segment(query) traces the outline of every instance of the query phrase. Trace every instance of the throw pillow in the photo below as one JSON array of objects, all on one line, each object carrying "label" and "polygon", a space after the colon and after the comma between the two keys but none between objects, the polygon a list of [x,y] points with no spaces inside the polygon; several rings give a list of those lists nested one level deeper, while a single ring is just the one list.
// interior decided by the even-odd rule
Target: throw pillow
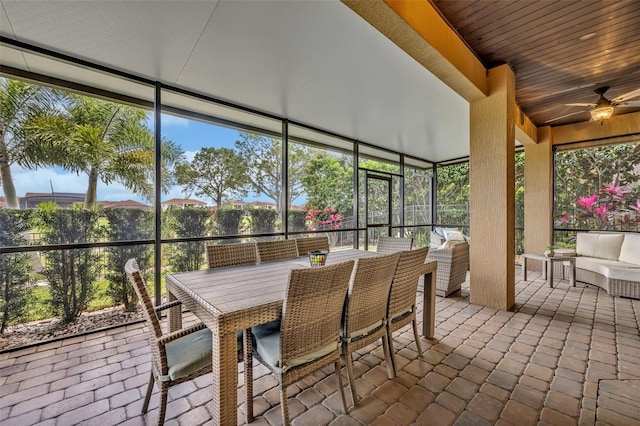
[{"label": "throw pillow", "polygon": [[463,233],[459,231],[455,230],[456,231],[450,230],[445,230],[445,238],[447,241],[451,241],[462,242],[466,241]]},{"label": "throw pillow", "polygon": [[635,264],[640,266],[640,234],[625,234],[624,239],[620,253],[619,260],[623,262]]}]

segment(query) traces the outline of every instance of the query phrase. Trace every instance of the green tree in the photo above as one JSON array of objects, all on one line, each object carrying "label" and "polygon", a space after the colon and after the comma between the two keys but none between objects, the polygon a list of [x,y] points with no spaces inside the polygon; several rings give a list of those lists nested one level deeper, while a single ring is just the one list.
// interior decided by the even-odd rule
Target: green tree
[{"label": "green tree", "polygon": [[587,197],[597,193],[604,187],[614,184],[630,188],[629,198],[634,199],[640,198],[640,172],[638,168],[640,161],[640,142],[581,149],[559,152],[555,156],[555,192],[554,217],[557,221],[566,213],[574,216],[577,201],[581,197]]},{"label": "green tree", "polygon": [[202,148],[194,157],[191,162],[182,162],[177,165],[175,175],[178,184],[185,186],[185,192],[189,194],[194,193],[199,197],[208,197],[214,201],[218,209],[222,208],[223,202],[233,195],[241,198],[247,195],[246,187],[249,183],[246,164],[243,158],[233,150],[228,148]]},{"label": "green tree", "polygon": [[59,97],[59,93],[51,89],[10,79],[0,78],[0,183],[2,187],[8,208],[17,209],[19,205],[11,170],[13,164],[28,168],[38,166],[44,151],[41,147],[36,147],[34,141],[25,136],[24,127],[33,117],[51,114]]},{"label": "green tree", "polygon": [[343,216],[352,214],[353,207],[353,169],[348,163],[348,159],[343,156],[338,157],[334,155],[329,154],[324,151],[319,151],[316,155],[308,161],[305,172],[303,174],[301,180],[304,191],[307,196],[307,205],[315,209],[323,210],[327,208],[332,208],[337,212]]},{"label": "green tree", "polygon": [[[72,322],[79,314],[85,310],[94,293],[96,280],[99,272],[99,256],[93,249],[87,248],[77,249],[55,250],[44,253],[46,266],[41,273],[49,280],[51,295],[52,309],[54,313],[61,316],[64,323]],[[53,203],[41,203],[36,213],[37,223],[42,233],[42,243],[47,244],[58,244],[89,243],[98,241],[100,234],[98,223],[98,212],[94,209],[82,209],[78,207],[71,207],[63,210]]]},{"label": "green tree", "polygon": [[441,166],[437,167],[437,200],[438,210],[436,219],[438,224],[456,225],[469,224],[467,209],[469,202],[469,162],[464,162],[451,165]]},{"label": "green tree", "polygon": [[[208,236],[211,225],[211,210],[204,208],[185,207],[184,209],[171,207],[165,211],[165,219],[174,236],[178,238],[192,237]],[[205,250],[205,243],[201,241],[176,242],[167,246],[167,262],[172,271],[181,271],[198,270],[203,265]]]},{"label": "green tree", "polygon": [[[130,258],[136,258],[141,270],[145,271],[151,262],[152,252],[149,245],[136,245],[134,246],[111,246],[104,248],[107,255],[105,277],[109,283],[107,294],[111,297],[115,304],[123,304],[126,311],[135,311],[137,306],[137,296],[124,271],[124,265]],[[140,209],[110,208],[103,211],[109,223],[105,231],[106,238],[111,241],[135,240],[150,239],[153,234],[154,216],[152,211]]]},{"label": "green tree", "polygon": [[[21,320],[25,314],[31,292],[28,282],[31,269],[31,257],[29,253],[6,253],[0,255],[0,334],[4,333],[6,327],[10,324]],[[22,234],[30,228],[29,211],[19,211],[4,209],[0,209],[0,246],[13,246],[27,244],[26,240]]]},{"label": "green tree", "polygon": [[[88,175],[88,184],[85,200],[85,208],[95,207],[97,199],[97,184],[99,179],[107,185],[116,182],[148,200],[153,200],[154,162],[155,137],[146,124],[148,114],[141,109],[76,94],[67,94],[63,108],[55,115],[41,115],[33,119],[25,128],[29,137],[39,142],[37,146],[52,154],[45,162],[53,166],[61,166],[74,173],[82,173]],[[162,188],[166,193],[173,182],[171,169],[183,156],[183,150],[171,141],[163,140],[161,148],[162,168]]]},{"label": "green tree", "polygon": [[431,205],[431,190],[432,174],[430,170],[425,170],[413,168],[405,167],[404,181],[405,185],[404,195],[405,199],[405,220],[407,224],[414,225],[422,225],[431,223],[430,209]]},{"label": "green tree", "polygon": [[[240,133],[241,140],[236,141],[235,145],[238,152],[243,158],[248,168],[247,173],[251,189],[256,193],[265,195],[276,203],[277,211],[281,212],[282,178],[282,144],[280,139],[249,133]],[[289,204],[291,205],[303,193],[301,180],[305,172],[306,165],[311,155],[311,149],[300,144],[289,144],[288,180]]]}]

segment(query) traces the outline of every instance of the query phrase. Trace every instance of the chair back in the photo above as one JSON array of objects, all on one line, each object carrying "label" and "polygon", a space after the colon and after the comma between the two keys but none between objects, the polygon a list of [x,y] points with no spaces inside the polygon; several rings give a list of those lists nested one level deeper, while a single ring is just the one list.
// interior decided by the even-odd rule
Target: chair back
[{"label": "chair back", "polygon": [[345,303],[343,328],[345,337],[349,337],[358,331],[364,330],[379,322],[381,326],[387,312],[387,304],[391,285],[399,259],[400,254],[396,253],[377,257],[357,259],[355,270],[349,288],[347,299]]},{"label": "chair back", "polygon": [[411,238],[401,238],[385,236],[381,236],[378,240],[378,243],[376,251],[383,254],[394,253],[402,251],[410,250],[412,249],[413,239]]},{"label": "chair back", "polygon": [[335,342],[337,351],[340,339],[340,327],[344,303],[355,261],[348,261],[334,265],[315,268],[296,269],[291,271],[282,310],[282,318],[280,328],[280,355],[283,366],[289,360],[295,359],[312,353]]},{"label": "chair back", "polygon": [[391,318],[398,314],[406,312],[412,308],[416,303],[417,288],[420,276],[424,274],[426,257],[429,249],[427,246],[416,250],[405,251],[401,252],[390,289],[388,306],[387,317]]},{"label": "chair back", "polygon": [[292,240],[266,241],[260,241],[256,243],[260,263],[264,263],[269,262],[288,259],[294,259],[298,257],[297,245],[295,240],[291,239]]},{"label": "chair back", "polygon": [[320,236],[322,237],[317,237],[301,238],[295,239],[299,257],[303,257],[307,256],[309,251],[318,250],[323,250],[330,251],[329,240],[327,236]]},{"label": "chair back", "polygon": [[210,269],[232,266],[257,264],[257,250],[255,242],[251,242],[247,243],[228,244],[214,245],[207,245],[207,255],[208,265]]},{"label": "chair back", "polygon": [[[136,293],[139,300],[142,304],[143,308],[143,314],[154,337],[158,338],[162,336],[162,330],[159,318],[156,312],[154,304],[150,296],[143,277],[138,267],[136,259],[129,259],[125,265],[125,272],[129,279]],[[153,339],[150,335],[150,340],[154,340]]]}]

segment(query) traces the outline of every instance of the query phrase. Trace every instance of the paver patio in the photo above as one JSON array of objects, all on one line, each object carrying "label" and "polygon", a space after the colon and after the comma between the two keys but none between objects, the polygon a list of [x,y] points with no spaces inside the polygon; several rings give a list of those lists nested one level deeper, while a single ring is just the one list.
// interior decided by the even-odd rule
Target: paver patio
[{"label": "paver patio", "polygon": [[[293,425],[463,425],[514,424],[591,425],[595,424],[640,425],[640,410],[637,405],[640,395],[640,300],[613,298],[597,288],[581,285],[572,288],[563,279],[551,290],[537,273],[530,273],[528,283],[516,275],[517,309],[512,313],[469,304],[468,282],[464,284],[462,293],[437,301],[436,338],[422,341],[425,359],[418,359],[409,328],[396,339],[400,369],[397,379],[387,380],[381,344],[354,354],[358,391],[364,396],[358,407],[343,415],[331,368],[309,377],[290,387],[290,411]],[[140,412],[149,376],[150,356],[142,325],[138,324],[6,353],[0,354],[0,422],[3,426],[20,425],[132,425],[155,424],[158,401],[157,390],[152,397],[150,411],[145,417]],[[205,376],[170,389],[166,425],[211,425],[211,376]],[[254,402],[255,425],[278,425],[281,421],[277,382],[264,367],[255,364]],[[241,386],[238,390],[239,409],[238,418],[243,420],[244,398]]]}]

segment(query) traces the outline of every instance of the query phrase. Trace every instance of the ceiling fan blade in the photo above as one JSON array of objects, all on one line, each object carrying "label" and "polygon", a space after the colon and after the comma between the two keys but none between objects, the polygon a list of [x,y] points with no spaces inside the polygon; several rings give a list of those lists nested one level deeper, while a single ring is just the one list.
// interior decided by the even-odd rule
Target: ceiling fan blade
[{"label": "ceiling fan blade", "polygon": [[563,104],[566,106],[571,106],[588,107],[594,107],[597,105],[593,103],[571,103],[569,104]]},{"label": "ceiling fan blade", "polygon": [[635,90],[627,93],[612,99],[612,102],[619,104],[624,102],[630,99],[640,96],[640,88]]},{"label": "ceiling fan blade", "polygon": [[565,118],[578,114],[580,114],[588,112],[588,110],[582,110],[584,111],[579,111],[568,114],[558,117],[545,121],[545,123],[549,123]]},{"label": "ceiling fan blade", "polygon": [[638,101],[631,101],[623,102],[616,104],[616,107],[640,107],[640,100],[636,100]]}]

